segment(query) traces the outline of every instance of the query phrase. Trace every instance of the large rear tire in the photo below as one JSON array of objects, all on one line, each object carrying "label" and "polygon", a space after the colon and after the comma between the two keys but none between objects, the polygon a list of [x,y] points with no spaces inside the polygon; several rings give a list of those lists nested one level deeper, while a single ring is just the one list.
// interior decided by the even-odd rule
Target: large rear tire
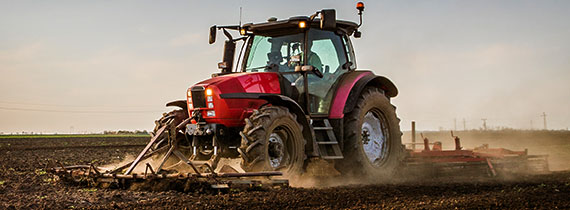
[{"label": "large rear tire", "polygon": [[241,145],[238,150],[242,158],[241,165],[244,170],[249,172],[264,171],[282,171],[286,175],[297,175],[301,173],[303,168],[305,156],[304,148],[305,146],[305,141],[302,134],[302,127],[296,120],[296,115],[288,111],[287,108],[279,106],[267,106],[255,111],[249,118],[245,119],[246,124],[243,131],[240,133],[242,137]]},{"label": "large rear tire", "polygon": [[395,108],[381,89],[371,87],[363,90],[361,95],[358,100],[354,109],[344,117],[344,145],[343,152],[344,158],[335,162],[335,168],[346,175],[364,178],[386,178],[392,176],[400,165],[403,157],[403,153],[401,143],[401,133],[399,125],[399,120],[396,115]]}]

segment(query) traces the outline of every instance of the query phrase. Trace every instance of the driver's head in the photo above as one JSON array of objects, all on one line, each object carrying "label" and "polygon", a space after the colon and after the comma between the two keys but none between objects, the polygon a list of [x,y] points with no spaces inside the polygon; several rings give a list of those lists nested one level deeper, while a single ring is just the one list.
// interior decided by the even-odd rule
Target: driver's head
[{"label": "driver's head", "polygon": [[271,64],[279,64],[283,61],[283,57],[280,51],[271,51],[271,52],[267,54],[268,58],[268,63]]}]

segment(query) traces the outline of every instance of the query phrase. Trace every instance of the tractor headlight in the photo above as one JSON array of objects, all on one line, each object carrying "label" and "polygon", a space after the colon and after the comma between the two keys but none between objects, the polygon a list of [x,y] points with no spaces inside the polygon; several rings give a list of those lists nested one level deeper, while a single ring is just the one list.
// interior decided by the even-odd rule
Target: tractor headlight
[{"label": "tractor headlight", "polygon": [[209,117],[215,117],[215,111],[214,110],[210,110],[206,112],[206,116]]},{"label": "tractor headlight", "polygon": [[207,108],[211,109],[214,108],[213,97],[213,90],[211,88],[207,88],[205,91],[207,106]]}]

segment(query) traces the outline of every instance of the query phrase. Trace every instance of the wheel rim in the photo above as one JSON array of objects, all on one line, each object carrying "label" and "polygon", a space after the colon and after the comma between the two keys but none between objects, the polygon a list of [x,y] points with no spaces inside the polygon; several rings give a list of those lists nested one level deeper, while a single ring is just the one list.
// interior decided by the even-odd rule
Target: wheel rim
[{"label": "wheel rim", "polygon": [[385,123],[386,119],[382,113],[377,110],[370,110],[365,114],[362,125],[361,132],[362,146],[365,153],[368,159],[372,165],[376,166],[380,166],[384,161],[388,155],[388,144],[389,134],[387,125]]},{"label": "wheel rim", "polygon": [[284,140],[284,139],[288,138],[284,135],[284,132],[282,132],[276,129],[273,133],[270,134],[268,142],[268,147],[269,163],[272,168],[276,169],[281,167],[285,161],[286,151]]}]

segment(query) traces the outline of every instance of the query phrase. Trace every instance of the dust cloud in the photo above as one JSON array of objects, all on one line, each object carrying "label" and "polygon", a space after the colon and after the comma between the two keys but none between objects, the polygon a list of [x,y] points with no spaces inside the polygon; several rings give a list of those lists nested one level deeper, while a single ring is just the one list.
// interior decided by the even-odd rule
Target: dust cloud
[{"label": "dust cloud", "polygon": [[[473,164],[468,167],[460,166],[445,168],[438,168],[428,165],[408,165],[404,167],[391,177],[382,177],[366,178],[342,175],[332,167],[332,163],[327,164],[322,161],[317,164],[309,165],[305,174],[298,177],[289,177],[291,186],[307,188],[322,188],[351,185],[414,183],[454,183],[488,181],[511,181],[523,179],[528,179],[528,175],[535,174],[531,171],[517,171],[517,173],[500,173],[499,168],[496,172],[501,174],[491,179],[487,164]],[[460,138],[462,148],[470,150],[488,143],[489,148],[502,148],[514,151],[528,151],[528,155],[548,155],[548,166],[550,171],[557,171],[570,170],[570,131],[513,130],[472,130],[470,131],[457,131],[453,133]],[[416,142],[423,142],[420,136],[420,132],[432,142],[441,141],[444,150],[455,150],[454,140],[449,131],[417,131]],[[411,143],[411,132],[407,131],[402,137],[403,144]],[[517,163],[508,163],[512,165],[503,165],[502,167],[510,169],[518,167]],[[423,145],[417,145],[417,149],[423,148]]]}]

